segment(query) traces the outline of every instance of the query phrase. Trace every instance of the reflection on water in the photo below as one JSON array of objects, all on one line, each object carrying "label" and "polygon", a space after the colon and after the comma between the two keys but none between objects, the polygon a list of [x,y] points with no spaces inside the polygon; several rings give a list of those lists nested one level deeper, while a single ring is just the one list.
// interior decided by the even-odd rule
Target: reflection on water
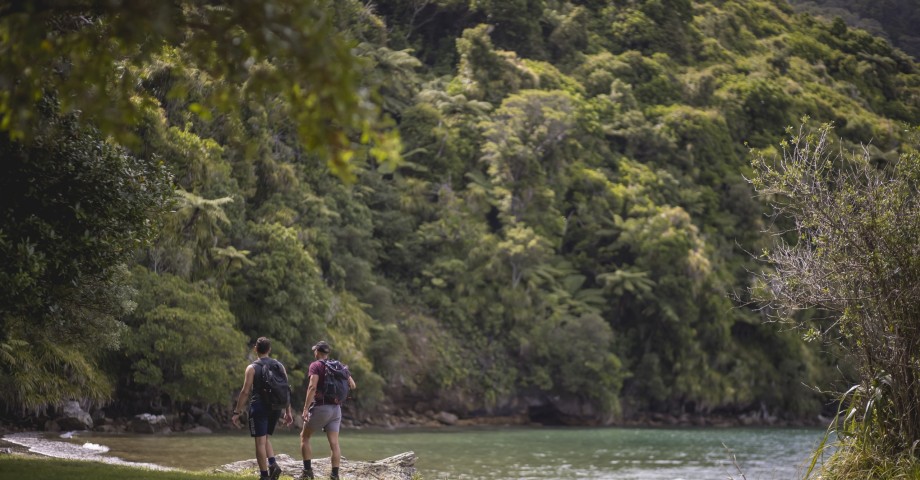
[{"label": "reflection on water", "polygon": [[[510,428],[379,431],[344,430],[341,439],[343,455],[352,460],[373,461],[411,450],[418,455],[417,467],[425,479],[569,479],[675,480],[742,479],[732,460],[732,453],[747,480],[789,480],[802,478],[805,464],[825,434],[820,429],[690,428],[685,429],[569,428]],[[254,456],[253,443],[246,432],[235,431],[212,435],[190,435],[174,434],[169,436],[80,434],[70,441],[81,444],[89,442],[108,446],[111,455],[135,462],[151,462],[173,467],[200,470]],[[299,438],[294,431],[277,432],[272,441],[276,451],[299,459]],[[313,449],[316,456],[328,456],[328,448],[323,438],[314,438]]]}]

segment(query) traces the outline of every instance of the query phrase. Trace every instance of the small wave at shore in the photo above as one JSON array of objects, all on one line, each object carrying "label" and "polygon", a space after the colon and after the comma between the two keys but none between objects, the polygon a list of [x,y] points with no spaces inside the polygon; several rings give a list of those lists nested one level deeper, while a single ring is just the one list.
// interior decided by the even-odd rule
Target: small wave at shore
[{"label": "small wave at shore", "polygon": [[91,443],[78,444],[47,439],[37,432],[29,432],[4,435],[3,440],[29,449],[29,452],[50,457],[66,459],[94,461],[111,464],[144,468],[155,470],[169,471],[174,469],[151,463],[133,462],[126,461],[116,457],[102,455],[108,452],[109,448],[103,445]]},{"label": "small wave at shore", "polygon": [[87,450],[96,451],[100,453],[105,453],[109,451],[109,447],[103,445],[92,443],[84,443],[82,447]]}]

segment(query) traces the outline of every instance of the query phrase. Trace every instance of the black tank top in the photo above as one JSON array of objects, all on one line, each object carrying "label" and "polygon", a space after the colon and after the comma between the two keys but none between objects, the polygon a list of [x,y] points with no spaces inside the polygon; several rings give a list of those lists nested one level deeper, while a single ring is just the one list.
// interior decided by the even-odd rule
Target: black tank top
[{"label": "black tank top", "polygon": [[261,403],[262,379],[262,368],[274,360],[268,357],[265,357],[258,360],[252,364],[254,367],[254,374],[253,383],[250,395],[250,405],[257,403]]}]

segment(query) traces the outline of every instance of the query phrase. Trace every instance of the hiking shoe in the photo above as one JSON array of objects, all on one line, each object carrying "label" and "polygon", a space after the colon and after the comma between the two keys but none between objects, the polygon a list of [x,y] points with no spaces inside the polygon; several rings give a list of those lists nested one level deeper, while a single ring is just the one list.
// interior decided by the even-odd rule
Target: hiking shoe
[{"label": "hiking shoe", "polygon": [[282,473],[282,469],[276,464],[271,464],[268,471],[269,473],[269,479],[272,480],[278,480],[280,476]]},{"label": "hiking shoe", "polygon": [[340,478],[339,476],[335,474],[331,474],[330,476],[330,480],[340,480]]},{"label": "hiking shoe", "polygon": [[301,476],[296,477],[296,480],[311,480],[315,479],[315,477],[312,469],[303,469],[300,475]]}]

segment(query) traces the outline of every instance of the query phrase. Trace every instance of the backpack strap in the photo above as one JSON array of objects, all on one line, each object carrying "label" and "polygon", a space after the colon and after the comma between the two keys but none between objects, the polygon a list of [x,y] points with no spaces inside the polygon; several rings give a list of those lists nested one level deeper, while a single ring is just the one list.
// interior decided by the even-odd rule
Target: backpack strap
[{"label": "backpack strap", "polygon": [[250,404],[251,404],[257,400],[261,400],[261,386],[262,382],[261,375],[262,364],[257,360],[253,362],[252,361],[251,366],[253,366],[254,372],[252,385],[249,396],[249,400]]},{"label": "backpack strap", "polygon": [[325,388],[326,384],[329,380],[329,369],[327,363],[330,361],[327,359],[322,359],[318,360],[322,365],[323,367],[323,383],[316,386],[316,393],[314,397],[314,405],[325,405],[327,404],[325,396]]}]

